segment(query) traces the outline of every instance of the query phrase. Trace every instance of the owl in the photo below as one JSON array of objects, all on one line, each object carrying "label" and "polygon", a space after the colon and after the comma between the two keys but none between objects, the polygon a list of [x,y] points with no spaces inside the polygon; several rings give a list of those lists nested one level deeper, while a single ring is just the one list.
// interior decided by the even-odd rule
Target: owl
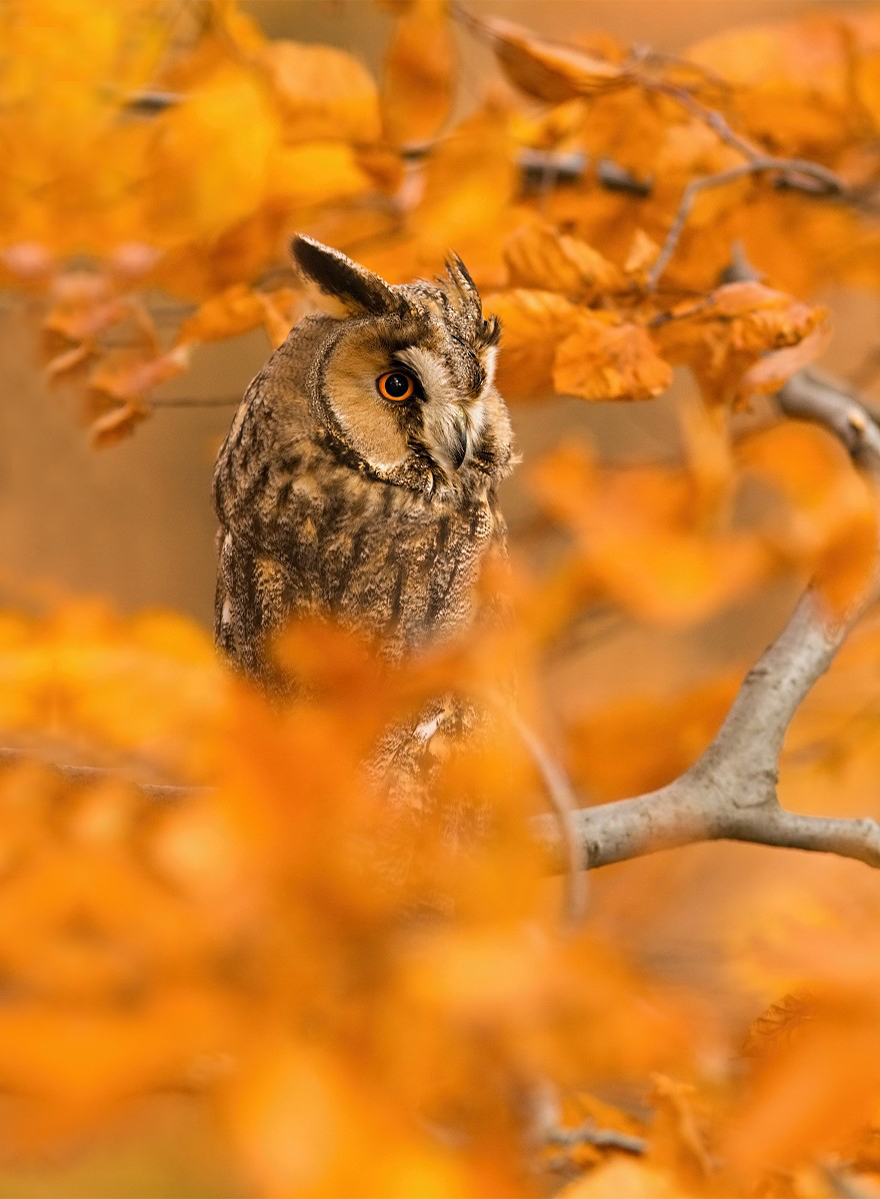
[{"label": "owl", "polygon": [[479,292],[460,258],[450,258],[444,278],[392,286],[347,256],[308,237],[298,235],[291,246],[299,272],[343,305],[343,316],[309,315],[300,321],[249,386],[220,451],[214,474],[215,507],[220,521],[216,622],[217,645],[238,668],[270,689],[281,684],[268,649],[272,635],[294,617],[328,618],[365,636],[388,661],[399,662],[451,638],[474,619],[476,578],[488,553],[505,549],[505,526],[497,505],[497,487],[512,465],[511,428],[505,404],[492,382],[500,330],[496,317],[484,318]]}]

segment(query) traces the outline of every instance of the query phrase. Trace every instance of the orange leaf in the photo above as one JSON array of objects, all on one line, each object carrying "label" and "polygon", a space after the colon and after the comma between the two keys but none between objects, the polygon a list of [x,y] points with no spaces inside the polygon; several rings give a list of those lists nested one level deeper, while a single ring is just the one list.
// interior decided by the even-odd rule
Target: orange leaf
[{"label": "orange leaf", "polygon": [[504,255],[509,269],[511,286],[561,292],[589,300],[602,293],[624,287],[624,278],[619,269],[585,241],[559,232],[547,223],[538,222],[522,226],[505,244]]},{"label": "orange leaf", "polygon": [[194,315],[185,321],[178,334],[178,343],[219,340],[246,332],[257,327],[264,321],[265,309],[262,298],[245,284],[241,283],[229,288],[201,304]]},{"label": "orange leaf", "polygon": [[95,370],[88,383],[91,391],[123,402],[144,395],[151,389],[185,371],[189,363],[190,351],[187,345],[179,345],[167,353],[151,357],[123,355],[119,358],[106,361]]},{"label": "orange leaf", "polygon": [[577,326],[580,310],[572,302],[552,292],[535,290],[516,289],[487,295],[484,300],[484,309],[499,316],[502,324],[502,336],[497,378],[499,388],[506,397],[521,398],[549,393],[553,386],[553,370],[557,344]]},{"label": "orange leaf", "polygon": [[426,141],[435,135],[449,114],[453,91],[453,49],[445,0],[418,0],[405,8],[399,15],[385,59],[381,103],[385,137],[394,146]]},{"label": "orange leaf", "polygon": [[798,343],[777,351],[771,351],[746,370],[740,383],[739,394],[745,396],[756,394],[772,394],[778,390],[796,373],[813,362],[823,354],[831,339],[831,326],[827,321],[817,326]]},{"label": "orange leaf", "polygon": [[538,38],[525,28],[497,18],[478,18],[469,12],[463,19],[490,42],[500,64],[512,82],[528,95],[553,103],[558,103],[579,96],[595,94],[630,85],[632,76],[621,65],[568,45]]},{"label": "orange leaf", "polygon": [[375,81],[360,61],[351,54],[330,45],[306,44],[280,39],[267,42],[260,52],[258,61],[268,75],[282,116],[285,140],[298,142],[342,139],[355,142],[371,142],[378,138],[380,130],[378,99]]},{"label": "orange leaf", "polygon": [[651,338],[642,327],[631,324],[612,324],[597,313],[595,317],[581,316],[573,333],[559,345],[556,353],[553,374],[554,387],[559,393],[576,395],[593,401],[646,399],[660,395],[669,385],[672,378],[671,368],[659,355]]},{"label": "orange leaf", "polygon": [[557,1199],[617,1199],[624,1196],[628,1199],[689,1199],[681,1190],[677,1180],[653,1166],[624,1158],[619,1158],[603,1164],[563,1188],[558,1194]]},{"label": "orange leaf", "polygon": [[106,448],[131,435],[136,425],[147,417],[147,411],[135,403],[127,402],[113,408],[93,421],[89,427],[92,443],[96,448]]}]

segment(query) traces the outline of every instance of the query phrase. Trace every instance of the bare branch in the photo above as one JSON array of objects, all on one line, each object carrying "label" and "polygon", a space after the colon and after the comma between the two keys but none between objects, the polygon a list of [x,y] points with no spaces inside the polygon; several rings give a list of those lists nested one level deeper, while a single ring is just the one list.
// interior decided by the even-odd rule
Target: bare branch
[{"label": "bare branch", "polygon": [[558,824],[566,859],[566,882],[563,909],[565,923],[568,928],[577,927],[583,920],[587,906],[587,891],[585,870],[589,864],[585,859],[575,820],[578,808],[572,787],[562,770],[549,754],[536,735],[515,713],[511,713],[511,720],[540,773]]},{"label": "bare branch", "polygon": [[167,802],[180,800],[208,790],[208,788],[187,786],[175,784],[162,784],[138,782],[131,779],[124,771],[95,766],[66,764],[52,761],[44,761],[32,753],[9,747],[0,747],[0,768],[26,762],[36,762],[59,774],[67,781],[76,785],[86,785],[114,778],[133,785],[149,798]]},{"label": "bare branch", "polygon": [[582,1144],[588,1144],[601,1148],[612,1148],[636,1155],[644,1154],[648,1148],[645,1138],[608,1129],[601,1129],[590,1123],[572,1129],[560,1127],[548,1131],[546,1135],[546,1143],[572,1147]]},{"label": "bare branch", "polygon": [[[845,615],[830,614],[819,592],[811,589],[803,596],[783,630],[747,675],[716,737],[690,769],[665,787],[645,795],[581,810],[575,817],[584,857],[592,868],[659,850],[705,840],[728,839],[835,854],[880,867],[880,824],[871,819],[816,817],[787,812],[777,801],[778,760],[789,724],[814,683],[828,668],[853,625],[877,595],[877,570],[873,581]],[[840,439],[855,460],[880,477],[880,429],[869,411],[845,387],[804,370],[787,382],[776,398],[785,414],[819,423]],[[544,816],[536,821],[534,829],[558,866],[560,852],[552,826]]]},{"label": "bare branch", "polygon": [[821,165],[805,160],[750,153],[747,161],[734,167],[692,180],[685,186],[676,214],[657,259],[649,272],[646,285],[648,290],[654,290],[675,252],[696,199],[702,191],[724,186],[748,176],[771,173],[778,174],[780,183],[798,190],[807,190],[817,195],[843,197],[847,189],[840,178]]},{"label": "bare branch", "polygon": [[821,424],[836,436],[859,464],[876,469],[880,466],[880,429],[869,410],[843,386],[812,371],[802,371],[789,380],[776,395],[780,408],[786,415],[799,419],[809,420]]}]

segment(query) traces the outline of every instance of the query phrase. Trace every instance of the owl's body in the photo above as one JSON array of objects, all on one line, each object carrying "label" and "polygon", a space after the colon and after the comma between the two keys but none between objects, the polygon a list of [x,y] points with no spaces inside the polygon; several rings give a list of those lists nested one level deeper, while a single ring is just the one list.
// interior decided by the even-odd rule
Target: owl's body
[{"label": "owl's body", "polygon": [[346,316],[310,316],[298,323],[250,386],[217,459],[214,499],[221,524],[216,616],[217,645],[245,672],[271,685],[275,678],[266,649],[270,635],[295,616],[326,616],[367,635],[384,655],[396,661],[451,636],[471,621],[476,580],[487,551],[504,546],[505,529],[496,504],[497,482],[511,467],[511,436],[506,409],[492,383],[497,323],[484,320],[477,291],[460,262],[451,263],[447,280],[393,287],[338,253],[303,237],[294,241],[294,255],[302,271],[346,305]]}]

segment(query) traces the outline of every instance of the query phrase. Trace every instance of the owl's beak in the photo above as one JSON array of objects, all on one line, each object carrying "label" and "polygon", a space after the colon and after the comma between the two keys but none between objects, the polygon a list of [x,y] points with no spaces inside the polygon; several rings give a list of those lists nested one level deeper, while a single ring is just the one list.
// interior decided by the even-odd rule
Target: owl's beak
[{"label": "owl's beak", "polygon": [[453,483],[455,476],[470,458],[474,448],[475,430],[471,416],[465,407],[457,401],[425,405],[427,443],[433,450],[435,459],[445,474],[449,483]]},{"label": "owl's beak", "polygon": [[462,413],[460,417],[450,429],[450,435],[448,449],[450,458],[456,470],[460,469],[469,454],[470,446],[468,432],[468,424],[466,415]]}]

